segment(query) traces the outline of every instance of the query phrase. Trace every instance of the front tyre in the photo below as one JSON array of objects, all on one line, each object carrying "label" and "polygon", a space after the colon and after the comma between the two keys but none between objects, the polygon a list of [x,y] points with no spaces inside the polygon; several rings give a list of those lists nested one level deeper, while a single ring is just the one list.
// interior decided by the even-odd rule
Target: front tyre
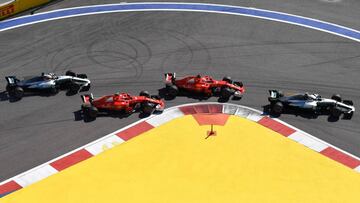
[{"label": "front tyre", "polygon": [[83,91],[89,91],[91,87],[91,85],[89,83],[88,85],[83,87],[82,90]]},{"label": "front tyre", "polygon": [[74,94],[78,93],[80,89],[80,85],[76,84],[71,84],[69,90],[70,92]]},{"label": "front tyre", "polygon": [[149,98],[150,98],[150,93],[147,91],[141,91],[139,95],[142,96]]},{"label": "front tyre", "polygon": [[243,87],[243,83],[241,81],[237,81],[232,83],[235,85],[241,87]]},{"label": "front tyre", "polygon": [[338,102],[341,102],[342,100],[341,96],[339,94],[335,94],[330,98]]},{"label": "front tyre", "polygon": [[66,71],[65,75],[68,76],[76,77],[76,73],[70,70],[69,70],[67,71]]},{"label": "front tyre", "polygon": [[231,84],[232,84],[233,81],[232,81],[231,77],[227,76],[225,76],[222,80],[227,82]]},{"label": "front tyre", "polygon": [[343,119],[350,120],[351,120],[353,116],[353,112],[349,113],[345,113],[343,117]]},{"label": "front tyre", "polygon": [[[89,77],[85,74],[77,74],[78,79],[79,78],[86,79]],[[75,74],[75,73],[74,72],[74,74]]]},{"label": "front tyre", "polygon": [[331,108],[330,111],[330,116],[334,118],[339,118],[341,116],[342,112],[342,110],[337,106],[335,106]]},{"label": "front tyre", "polygon": [[151,115],[155,110],[155,105],[157,105],[149,102],[146,102],[142,104],[142,112],[147,115]]},{"label": "front tyre", "polygon": [[221,98],[226,99],[228,99],[233,93],[233,92],[230,88],[226,87],[223,87],[221,91]]},{"label": "front tyre", "polygon": [[354,105],[352,100],[343,100],[343,103],[347,105],[353,106]]}]

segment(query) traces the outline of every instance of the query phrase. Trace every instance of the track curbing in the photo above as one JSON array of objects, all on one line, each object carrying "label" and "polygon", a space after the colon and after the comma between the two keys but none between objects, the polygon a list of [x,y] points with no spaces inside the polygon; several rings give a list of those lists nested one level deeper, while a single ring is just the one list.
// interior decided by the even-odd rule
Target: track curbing
[{"label": "track curbing", "polygon": [[101,153],[115,146],[133,138],[163,124],[175,119],[186,115],[201,114],[225,114],[238,116],[250,120],[279,133],[281,135],[307,147],[319,153],[360,173],[360,158],[350,154],[315,137],[284,122],[279,119],[270,117],[257,110],[245,106],[225,103],[205,102],[207,103],[196,103],[180,105],[166,109],[161,115],[154,115],[140,120],[128,126],[107,135],[86,145],[72,151],[66,154],[25,172],[19,175],[0,183],[0,197],[4,196],[34,183],[59,172],[65,169]]},{"label": "track curbing", "polygon": [[[16,190],[29,185],[43,179],[64,169],[98,154],[140,134],[184,115],[200,113],[223,113],[246,118],[255,122],[259,122],[263,119],[269,121],[266,127],[279,132],[288,138],[293,140],[355,170],[360,173],[360,159],[317,138],[283,122],[281,120],[270,118],[255,110],[243,106],[228,104],[208,103],[202,104],[191,104],[182,106],[190,106],[186,112],[181,111],[178,107],[171,108],[172,113],[168,111],[161,115],[153,116],[142,120],[82,147],[57,158],[10,179],[0,183],[0,197],[4,196]],[[294,24],[327,32],[354,40],[359,42],[359,31],[333,24],[299,16],[259,9],[239,7],[233,6],[233,10],[238,9],[242,9],[268,15],[269,14],[274,14],[274,16],[285,16],[291,19],[298,20],[300,19],[304,21],[287,21],[279,18],[279,19],[269,16],[256,16],[259,18]],[[12,20],[17,20],[19,24],[13,24],[12,28],[29,24],[22,20],[33,18],[33,16],[26,16],[18,18],[4,21],[0,25],[9,24]],[[61,167],[58,167],[52,163],[58,163],[65,160],[66,164]],[[246,14],[242,13],[241,15],[246,16],[255,17],[252,13]],[[216,11],[219,13],[230,14],[230,11]],[[209,8],[221,5],[207,4]],[[142,126],[141,131],[136,131],[137,126]],[[218,112],[218,106],[222,106],[222,112]],[[185,11],[200,11],[202,10],[190,9]],[[33,15],[37,17],[46,13]],[[61,11],[70,11],[70,9],[64,9]],[[47,14],[54,14],[55,12],[47,12]],[[8,27],[0,31],[11,29]],[[39,20],[38,22],[43,22],[47,20]],[[202,4],[192,4],[199,6]],[[63,18],[59,17],[52,20]],[[122,134],[125,130],[126,135]],[[175,11],[182,9],[173,9]],[[210,13],[215,11],[206,11]],[[82,153],[79,153],[80,149]],[[135,5],[136,3],[130,4]]]}]

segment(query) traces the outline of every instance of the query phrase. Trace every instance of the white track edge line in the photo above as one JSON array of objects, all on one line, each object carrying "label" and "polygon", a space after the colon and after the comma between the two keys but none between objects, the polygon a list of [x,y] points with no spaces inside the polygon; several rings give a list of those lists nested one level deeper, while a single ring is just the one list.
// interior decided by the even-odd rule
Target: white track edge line
[{"label": "white track edge line", "polygon": [[[360,39],[355,38],[334,32],[319,28],[303,24],[296,23],[278,19],[264,17],[260,16],[252,15],[238,13],[234,13],[222,11],[209,11],[203,10],[181,9],[129,9],[127,10],[104,11],[102,12],[93,12],[82,14],[78,14],[67,16],[63,16],[55,18],[41,20],[33,22],[21,24],[19,25],[3,29],[0,30],[0,32],[34,24],[61,19],[71,18],[74,17],[92,15],[110,13],[132,12],[161,11],[179,11],[196,12],[213,13],[233,15],[244,16],[273,21],[296,25],[328,33],[345,38],[355,41],[360,42]],[[360,31],[347,27],[329,22],[319,20],[312,18],[281,12],[274,11],[270,10],[260,9],[249,7],[234,6],[219,4],[206,4],[196,3],[162,2],[145,3],[141,2],[142,3],[124,3],[114,4],[96,5],[76,7],[61,9],[35,14],[36,15],[42,15],[44,14],[75,9],[96,7],[107,6],[113,6],[127,4],[127,5],[148,4],[183,4],[192,5],[190,4],[201,5],[222,6],[227,7],[249,9],[258,10],[271,13],[275,13],[307,19],[326,24],[335,26],[355,32],[360,33]],[[3,21],[4,22],[12,21],[12,20],[24,18],[30,15],[20,17]]]},{"label": "white track edge line", "polygon": [[[103,6],[103,7],[108,6],[116,6],[125,4],[128,5],[134,5],[161,4],[175,4],[182,5],[180,4],[189,5],[202,5],[207,6],[205,5],[214,6],[220,6],[232,8],[236,8],[249,9],[267,12],[274,13],[291,16],[315,21],[328,24],[331,25],[336,26],[356,32],[360,33],[360,31],[349,27],[343,26],[339,24],[334,23],[321,20],[314,18],[298,15],[279,11],[273,10],[264,9],[252,7],[241,6],[229,5],[225,4],[203,3],[193,2],[195,3],[187,2],[159,2],[153,1],[155,2],[124,2],[105,4],[90,5],[65,8],[42,12],[31,15],[26,15],[2,21],[5,22],[20,19],[25,17],[39,15],[56,12],[59,11],[63,11],[75,9],[88,8],[98,7]],[[11,0],[14,1],[16,0]]]},{"label": "white track edge line", "polygon": [[[164,112],[174,109],[186,106],[208,105],[211,104],[221,105],[224,107],[225,105],[230,106],[235,106],[255,112],[265,117],[268,117],[277,121],[291,128],[304,134],[305,135],[310,137],[320,142],[325,145],[333,147],[333,148],[342,152],[358,160],[360,160],[358,157],[328,143],[307,133],[306,132],[295,127],[281,120],[276,118],[272,118],[260,111],[256,109],[249,107],[241,105],[229,103],[206,102],[202,103],[191,103],[179,105],[165,109]],[[1,182],[0,185],[4,185],[3,184],[15,179],[25,174],[33,171],[45,165],[51,165],[48,163],[51,163],[75,152],[79,150],[84,149],[89,146],[105,139],[116,134],[140,123],[156,116],[157,115],[151,115],[150,117],[144,118],[133,123],[120,129],[106,135],[105,136],[98,139],[87,144],[77,148],[71,151],[53,159],[38,166],[28,170],[24,172],[6,180]]]}]

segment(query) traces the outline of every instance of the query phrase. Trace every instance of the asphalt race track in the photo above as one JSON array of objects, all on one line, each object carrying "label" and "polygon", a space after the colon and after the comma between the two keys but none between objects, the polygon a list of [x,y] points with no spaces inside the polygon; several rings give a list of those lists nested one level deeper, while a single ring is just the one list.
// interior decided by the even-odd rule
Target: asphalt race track
[{"label": "asphalt race track", "polygon": [[[9,75],[26,76],[49,72],[61,74],[70,69],[79,73],[86,73],[92,81],[91,92],[98,96],[119,92],[126,92],[137,94],[143,89],[155,94],[163,87],[163,72],[176,72],[179,76],[199,73],[211,75],[219,79],[226,75],[244,82],[247,92],[242,100],[231,102],[262,110],[262,106],[267,104],[268,89],[279,89],[290,92],[304,91],[317,92],[328,98],[334,93],[340,93],[343,98],[353,100],[356,108],[360,109],[360,43],[326,33],[298,26],[247,17],[217,14],[186,12],[143,12],[117,13],[71,18],[37,24],[6,31],[0,33],[0,181],[11,177],[92,141],[129,124],[139,119],[139,115],[135,114],[125,118],[113,117],[101,117],[92,122],[83,122],[79,113],[81,102],[79,95],[69,96],[62,92],[55,96],[28,96],[17,102],[10,102],[5,91],[6,82],[4,76]],[[255,1],[221,1],[220,3],[270,9],[326,20],[360,30],[359,13],[360,3],[353,1],[330,3],[323,1],[288,1],[284,4],[277,0],[263,2]],[[281,119],[338,147],[360,157],[360,117],[356,112],[352,120],[329,121],[325,115],[315,119],[292,115],[281,115]],[[83,5],[83,1],[60,2],[40,11]],[[200,101],[192,98],[180,97],[166,102],[168,107],[180,104]],[[96,4],[115,2],[94,0],[85,3]],[[217,101],[216,97],[206,101]]]}]

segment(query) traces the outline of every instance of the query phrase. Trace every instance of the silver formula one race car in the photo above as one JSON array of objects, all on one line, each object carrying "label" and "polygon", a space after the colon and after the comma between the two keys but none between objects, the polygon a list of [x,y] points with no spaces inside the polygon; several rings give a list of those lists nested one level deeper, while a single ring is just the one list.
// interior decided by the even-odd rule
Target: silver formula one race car
[{"label": "silver formula one race car", "polygon": [[268,99],[270,103],[271,113],[279,115],[287,110],[304,111],[312,113],[316,115],[323,115],[327,114],[334,118],[338,119],[342,114],[344,119],[351,119],[355,110],[352,100],[342,100],[340,95],[333,95],[330,99],[326,98],[322,98],[319,94],[310,94],[306,93],[300,94],[294,94],[289,96],[285,96],[281,91],[275,90],[269,90],[270,96]]},{"label": "silver formula one race car", "polygon": [[86,74],[76,74],[71,71],[67,71],[64,76],[58,76],[53,73],[43,73],[39,76],[31,77],[23,80],[19,80],[16,76],[9,76],[5,77],[8,83],[6,89],[10,97],[17,99],[21,99],[24,95],[25,92],[42,92],[46,93],[55,94],[59,92],[59,90],[67,90],[71,93],[75,94],[80,91],[88,91],[90,88],[90,80],[88,79]]}]

